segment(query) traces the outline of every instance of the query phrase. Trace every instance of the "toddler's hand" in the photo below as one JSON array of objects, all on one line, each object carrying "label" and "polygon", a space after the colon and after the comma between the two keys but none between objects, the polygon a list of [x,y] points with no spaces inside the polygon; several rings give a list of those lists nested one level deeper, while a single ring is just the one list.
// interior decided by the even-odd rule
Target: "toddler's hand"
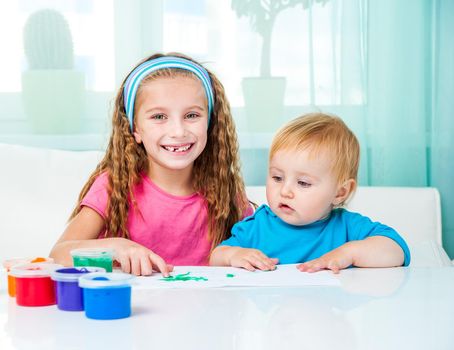
[{"label": "toddler's hand", "polygon": [[303,272],[316,272],[325,269],[332,270],[336,275],[342,269],[346,268],[353,264],[353,259],[351,255],[344,251],[343,246],[342,246],[323,255],[319,258],[297,265],[298,269]]},{"label": "toddler's hand", "polygon": [[240,248],[230,257],[230,265],[234,267],[241,267],[246,269],[250,271],[255,271],[256,268],[266,271],[273,270],[276,268],[276,264],[278,263],[278,259],[274,258],[269,258],[263,253],[259,250],[255,249],[244,248]]},{"label": "toddler's hand", "polygon": [[122,238],[117,238],[115,242],[114,248],[116,252],[115,258],[120,264],[123,272],[133,274],[138,276],[143,275],[151,275],[153,270],[153,269],[161,272],[165,278],[169,276],[169,272],[173,271],[173,266],[165,263],[165,261],[159,256],[147,248],[130,240]]}]

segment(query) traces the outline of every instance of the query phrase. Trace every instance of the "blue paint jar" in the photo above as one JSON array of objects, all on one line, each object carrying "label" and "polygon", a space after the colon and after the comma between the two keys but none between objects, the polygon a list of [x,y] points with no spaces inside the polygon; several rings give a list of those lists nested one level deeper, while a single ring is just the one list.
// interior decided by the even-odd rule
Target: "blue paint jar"
[{"label": "blue paint jar", "polygon": [[130,316],[131,312],[131,281],[134,277],[131,275],[123,273],[90,273],[80,277],[79,281],[79,285],[83,290],[83,295],[85,314],[87,318],[103,320],[126,318]]},{"label": "blue paint jar", "polygon": [[78,281],[80,276],[88,273],[99,272],[105,272],[105,268],[95,267],[84,267],[80,268],[62,268],[52,272],[51,277],[56,283],[56,290],[57,306],[60,310],[69,311],[84,311],[83,300],[83,295],[82,290],[79,286]]}]

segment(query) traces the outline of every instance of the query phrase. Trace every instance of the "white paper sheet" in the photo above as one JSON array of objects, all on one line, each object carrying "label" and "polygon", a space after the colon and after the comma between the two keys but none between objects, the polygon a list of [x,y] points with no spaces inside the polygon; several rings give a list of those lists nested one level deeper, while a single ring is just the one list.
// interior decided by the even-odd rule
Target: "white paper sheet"
[{"label": "white paper sheet", "polygon": [[133,281],[133,289],[190,288],[208,288],[231,287],[281,287],[304,286],[338,286],[341,284],[335,275],[330,271],[322,271],[315,273],[300,272],[296,267],[296,263],[287,265],[278,265],[276,270],[272,271],[258,271],[250,272],[244,269],[229,267],[187,266],[177,266],[172,273],[173,279],[177,276],[185,274],[183,277],[188,277],[201,278],[198,280],[189,280],[183,281],[164,279],[160,273],[156,273],[151,276],[146,276],[138,277]]}]

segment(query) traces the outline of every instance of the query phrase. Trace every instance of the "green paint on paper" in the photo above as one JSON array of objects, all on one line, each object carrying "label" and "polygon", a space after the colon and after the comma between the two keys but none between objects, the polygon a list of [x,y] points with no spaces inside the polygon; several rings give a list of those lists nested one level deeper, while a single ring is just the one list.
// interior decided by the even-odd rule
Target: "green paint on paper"
[{"label": "green paint on paper", "polygon": [[226,277],[231,278],[235,276],[236,275],[232,274],[228,273],[230,274],[226,274]]},{"label": "green paint on paper", "polygon": [[196,281],[208,281],[208,279],[204,277],[189,276],[190,272],[187,272],[187,273],[174,276],[170,276],[162,278],[160,280],[168,282],[181,281],[187,281],[191,280]]}]

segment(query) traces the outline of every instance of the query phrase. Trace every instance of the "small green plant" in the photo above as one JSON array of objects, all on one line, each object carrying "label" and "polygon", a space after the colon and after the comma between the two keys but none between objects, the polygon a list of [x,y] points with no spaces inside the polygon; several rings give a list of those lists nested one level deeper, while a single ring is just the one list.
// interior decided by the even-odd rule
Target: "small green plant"
[{"label": "small green plant", "polygon": [[249,17],[253,29],[262,37],[261,63],[260,66],[260,77],[270,77],[270,57],[272,32],[276,17],[281,11],[295,6],[301,4],[303,9],[310,8],[315,1],[324,5],[329,0],[232,0],[232,8],[240,19],[242,16]]},{"label": "small green plant", "polygon": [[71,33],[68,23],[61,13],[52,9],[43,9],[37,11],[30,15],[25,25],[23,34],[24,36],[24,50],[30,70],[73,69],[74,65],[74,58],[73,45]]}]

